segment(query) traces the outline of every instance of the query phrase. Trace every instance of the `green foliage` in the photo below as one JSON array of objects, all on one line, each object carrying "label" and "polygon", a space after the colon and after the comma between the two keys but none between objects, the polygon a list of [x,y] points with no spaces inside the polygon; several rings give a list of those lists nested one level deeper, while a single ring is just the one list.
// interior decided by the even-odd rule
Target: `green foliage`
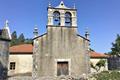
[{"label": "green foliage", "polygon": [[17,39],[17,34],[15,30],[11,35],[12,39]]},{"label": "green foliage", "polygon": [[18,43],[17,34],[15,30],[11,35],[12,39],[10,44],[11,46],[19,44]]},{"label": "green foliage", "polygon": [[91,61],[90,64],[91,68],[96,69],[96,68]]},{"label": "green foliage", "polygon": [[18,36],[20,37],[17,37],[17,32],[15,31],[10,35],[12,36],[12,40],[11,41],[10,46],[12,46],[20,44],[32,44],[32,39],[27,38],[26,40],[23,33]]},{"label": "green foliage", "polygon": [[23,34],[24,33],[20,34],[19,38],[18,39],[18,44],[23,44],[25,40],[25,38]]},{"label": "green foliage", "polygon": [[91,68],[95,69],[97,72],[102,68],[100,67],[105,67],[105,63],[106,61],[101,59],[100,61],[99,59],[99,63],[98,61],[95,66],[94,66],[92,62],[91,63]]},{"label": "green foliage", "polygon": [[32,44],[33,42],[33,40],[31,39],[27,39],[29,38],[25,39],[25,43],[28,44]]},{"label": "green foliage", "polygon": [[113,50],[109,53],[112,55],[115,55],[120,56],[120,35],[118,34],[117,33],[117,37],[114,43],[112,43],[112,47],[111,50]]},{"label": "green foliage", "polygon": [[96,80],[120,80],[120,72],[114,71],[109,71],[111,72],[107,71],[103,71],[103,72],[93,75],[94,78],[95,76]]},{"label": "green foliage", "polygon": [[101,67],[105,67],[105,60],[103,60],[101,59],[96,65],[98,68],[97,72],[98,71],[99,71]]}]

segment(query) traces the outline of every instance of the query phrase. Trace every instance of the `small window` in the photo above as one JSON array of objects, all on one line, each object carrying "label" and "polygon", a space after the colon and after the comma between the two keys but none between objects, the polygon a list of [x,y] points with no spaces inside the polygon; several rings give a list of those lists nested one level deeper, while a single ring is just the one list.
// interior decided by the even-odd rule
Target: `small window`
[{"label": "small window", "polygon": [[57,62],[57,76],[66,75],[70,74],[69,73],[68,66],[68,62],[64,61],[66,62]]},{"label": "small window", "polygon": [[15,70],[15,64],[16,66],[15,62],[10,62],[10,70]]}]

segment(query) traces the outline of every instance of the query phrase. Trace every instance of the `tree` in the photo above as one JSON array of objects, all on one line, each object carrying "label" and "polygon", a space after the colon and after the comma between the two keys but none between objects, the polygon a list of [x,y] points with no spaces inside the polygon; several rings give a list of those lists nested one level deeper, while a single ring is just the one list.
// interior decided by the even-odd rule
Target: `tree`
[{"label": "tree", "polygon": [[12,40],[11,41],[10,46],[12,46],[20,44],[32,44],[32,42],[33,42],[31,38],[25,38],[23,33],[19,35],[21,36],[17,37],[17,32],[15,31],[10,35],[12,36]]},{"label": "tree", "polygon": [[95,64],[97,65],[93,65],[92,61],[91,63],[91,68],[95,69],[97,72],[103,67],[105,67],[105,62],[107,61],[100,59],[102,60],[100,60]]},{"label": "tree", "polygon": [[33,40],[28,38],[26,40],[25,38],[25,43],[28,44],[32,44],[33,42]]},{"label": "tree", "polygon": [[92,64],[94,63],[90,62],[91,69],[92,68],[96,70],[96,67]]},{"label": "tree", "polygon": [[24,33],[20,34],[19,38],[18,39],[18,44],[23,44],[25,42],[25,38],[23,34]]},{"label": "tree", "polygon": [[11,35],[12,39],[11,38],[10,46],[17,45],[18,44],[17,33],[15,30]]},{"label": "tree", "polygon": [[97,72],[102,68],[100,67],[105,67],[105,60],[102,60],[102,59],[96,64],[96,68]]},{"label": "tree", "polygon": [[17,34],[15,30],[11,35],[12,39],[17,39]]},{"label": "tree", "polygon": [[112,55],[120,56],[120,35],[118,34],[117,33],[117,37],[114,43],[112,43],[112,47],[111,50],[113,50],[109,53]]}]

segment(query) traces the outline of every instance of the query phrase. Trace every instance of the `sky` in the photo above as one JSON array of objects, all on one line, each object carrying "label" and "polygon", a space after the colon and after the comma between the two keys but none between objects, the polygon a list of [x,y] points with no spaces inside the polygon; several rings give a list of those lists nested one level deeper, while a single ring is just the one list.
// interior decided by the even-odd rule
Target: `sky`
[{"label": "sky", "polygon": [[[112,47],[111,43],[116,39],[116,35],[119,34],[120,34],[120,0],[63,0],[66,6],[72,8],[74,4],[75,3],[77,11],[77,19],[78,31],[80,35],[84,36],[85,32],[85,28],[88,27],[89,29],[90,34],[91,48],[95,50],[97,52],[103,53],[111,51],[110,48]],[[18,35],[22,33],[24,33],[25,37],[28,38],[33,38],[33,31],[36,24],[39,30],[39,35],[40,35],[46,32],[47,16],[47,8],[49,1],[53,7],[54,7],[58,6],[61,1],[62,0],[0,0],[0,28],[3,28],[6,18],[9,22],[9,26],[11,31],[11,33],[16,30]]]}]

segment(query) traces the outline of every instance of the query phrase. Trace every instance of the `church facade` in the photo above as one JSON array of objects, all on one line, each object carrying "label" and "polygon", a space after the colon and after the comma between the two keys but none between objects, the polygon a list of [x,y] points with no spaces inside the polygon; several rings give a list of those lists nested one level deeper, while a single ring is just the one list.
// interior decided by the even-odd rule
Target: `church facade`
[{"label": "church facade", "polygon": [[51,4],[49,4],[48,9],[48,18],[47,29],[47,33],[46,33],[42,35],[38,36],[38,33],[37,28],[35,28],[34,33],[35,36],[33,46],[33,67],[32,76],[34,79],[34,80],[41,77],[51,77],[68,76],[75,76],[79,77],[81,75],[87,75],[90,71],[90,67],[89,63],[90,59],[89,54],[89,35],[90,34],[86,33],[85,37],[82,36],[78,34],[77,29],[78,28],[77,23],[77,10],[74,6],[74,8],[69,8],[65,6],[63,2],[62,2],[56,7],[52,7]]}]

